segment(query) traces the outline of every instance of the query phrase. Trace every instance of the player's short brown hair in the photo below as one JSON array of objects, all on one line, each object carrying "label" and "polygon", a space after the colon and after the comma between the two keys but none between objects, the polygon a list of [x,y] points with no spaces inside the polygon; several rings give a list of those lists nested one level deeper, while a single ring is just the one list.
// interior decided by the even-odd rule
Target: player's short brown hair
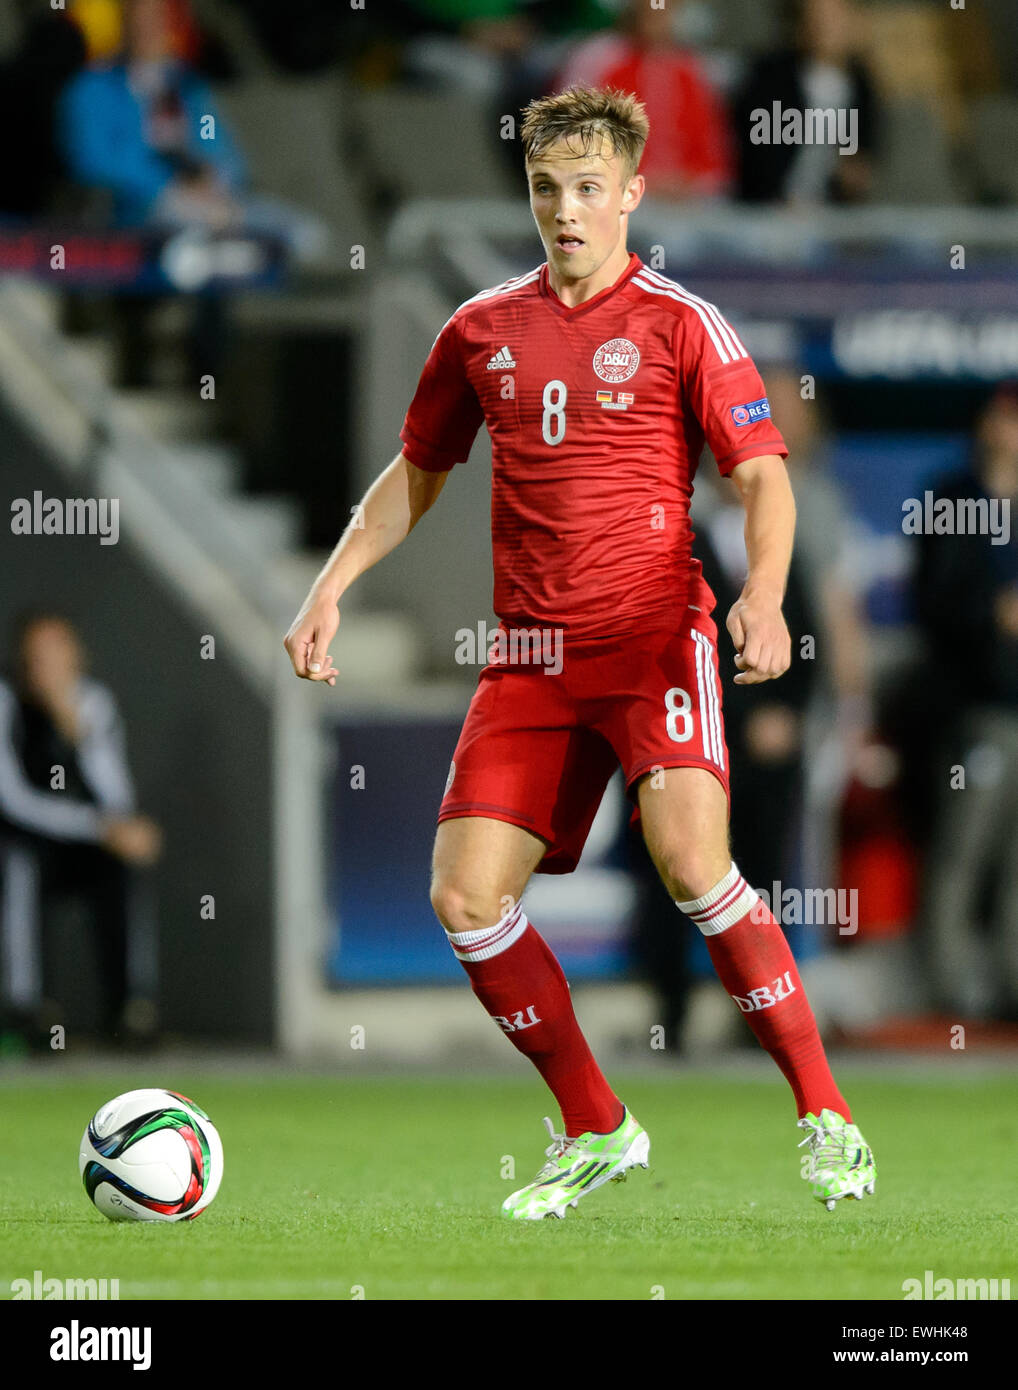
[{"label": "player's short brown hair", "polygon": [[524,110],[520,131],[525,160],[529,165],[559,140],[578,138],[582,154],[599,151],[603,140],[608,139],[613,153],[619,155],[625,182],[635,175],[648,137],[649,123],[643,103],[633,94],[614,88],[596,88],[577,84],[561,92],[531,101]]}]

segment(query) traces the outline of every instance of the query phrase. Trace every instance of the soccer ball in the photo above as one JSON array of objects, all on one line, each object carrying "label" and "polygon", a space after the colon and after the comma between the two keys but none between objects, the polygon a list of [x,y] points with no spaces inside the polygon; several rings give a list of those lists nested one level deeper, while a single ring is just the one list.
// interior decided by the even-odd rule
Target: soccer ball
[{"label": "soccer ball", "polygon": [[223,1150],[219,1134],[203,1110],[185,1096],[167,1089],[137,1089],[118,1096],[97,1110],[81,1139],[78,1168],[87,1194],[101,1213],[113,1221],[176,1221],[193,1219],[210,1204],[219,1188],[223,1170]]}]

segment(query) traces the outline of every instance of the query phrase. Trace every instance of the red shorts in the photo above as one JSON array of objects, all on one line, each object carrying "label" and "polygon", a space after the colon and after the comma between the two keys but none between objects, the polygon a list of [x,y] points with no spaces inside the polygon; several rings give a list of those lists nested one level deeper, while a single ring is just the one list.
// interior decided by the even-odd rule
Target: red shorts
[{"label": "red shorts", "polygon": [[[575,869],[609,778],[621,764],[628,794],[635,802],[636,781],[657,767],[699,766],[713,773],[729,794],[728,755],[724,734],[715,624],[709,616],[691,609],[680,631],[660,630],[632,637],[563,643],[559,675],[538,664],[491,663],[482,671],[458,740],[438,820],[480,815],[520,825],[550,845],[537,872],[566,873]],[[543,653],[546,662],[555,652],[553,643]]]}]

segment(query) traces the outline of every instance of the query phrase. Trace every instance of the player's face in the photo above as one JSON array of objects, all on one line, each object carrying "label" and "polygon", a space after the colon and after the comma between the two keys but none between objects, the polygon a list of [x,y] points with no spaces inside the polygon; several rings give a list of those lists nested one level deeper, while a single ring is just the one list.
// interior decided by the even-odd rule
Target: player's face
[{"label": "player's face", "polygon": [[592,276],[615,253],[625,249],[628,218],[641,199],[644,181],[639,174],[626,181],[617,156],[605,144],[599,153],[585,152],[576,144],[565,140],[555,143],[528,167],[531,208],[551,267],[562,279],[581,280]]}]

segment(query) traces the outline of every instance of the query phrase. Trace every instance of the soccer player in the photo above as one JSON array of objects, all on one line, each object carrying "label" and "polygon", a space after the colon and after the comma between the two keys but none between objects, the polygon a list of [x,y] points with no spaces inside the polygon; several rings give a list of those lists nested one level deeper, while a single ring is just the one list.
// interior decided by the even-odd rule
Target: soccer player
[{"label": "soccer player", "polygon": [[713,597],[692,557],[688,505],[704,441],[745,505],[748,577],[727,619],[741,685],[775,679],[790,665],[790,640],[781,609],[793,538],[794,504],[763,383],[737,334],[716,308],[647,266],[627,248],[627,226],[645,191],[638,165],[649,127],[641,102],[621,91],[575,87],[529,104],[521,128],[531,206],[547,259],[541,266],[475,296],[459,307],[437,335],[400,434],[404,449],[365,494],[361,525],[348,527],[283,640],[298,677],[335,685],[330,646],[339,624],[338,601],[354,579],[399,544],[437,499],[455,463],[465,461],[482,421],[491,435],[494,606],[501,625],[455,749],[434,846],[432,904],[477,997],[515,1047],[532,1061],[555,1096],[563,1117],[535,1180],[505,1199],[502,1213],[516,1220],[556,1215],[649,1157],[649,1136],[608,1084],[582,1035],[559,962],[523,910],[522,896],[531,873],[574,870],[607,782],[619,763],[654,864],[677,907],[704,935],[719,978],[791,1085],[810,1158],[802,1173],[826,1208],[874,1189],[874,1162],[829,1069],[814,1018],[782,928],[740,874],[729,848],[728,757],[724,739]]}]

